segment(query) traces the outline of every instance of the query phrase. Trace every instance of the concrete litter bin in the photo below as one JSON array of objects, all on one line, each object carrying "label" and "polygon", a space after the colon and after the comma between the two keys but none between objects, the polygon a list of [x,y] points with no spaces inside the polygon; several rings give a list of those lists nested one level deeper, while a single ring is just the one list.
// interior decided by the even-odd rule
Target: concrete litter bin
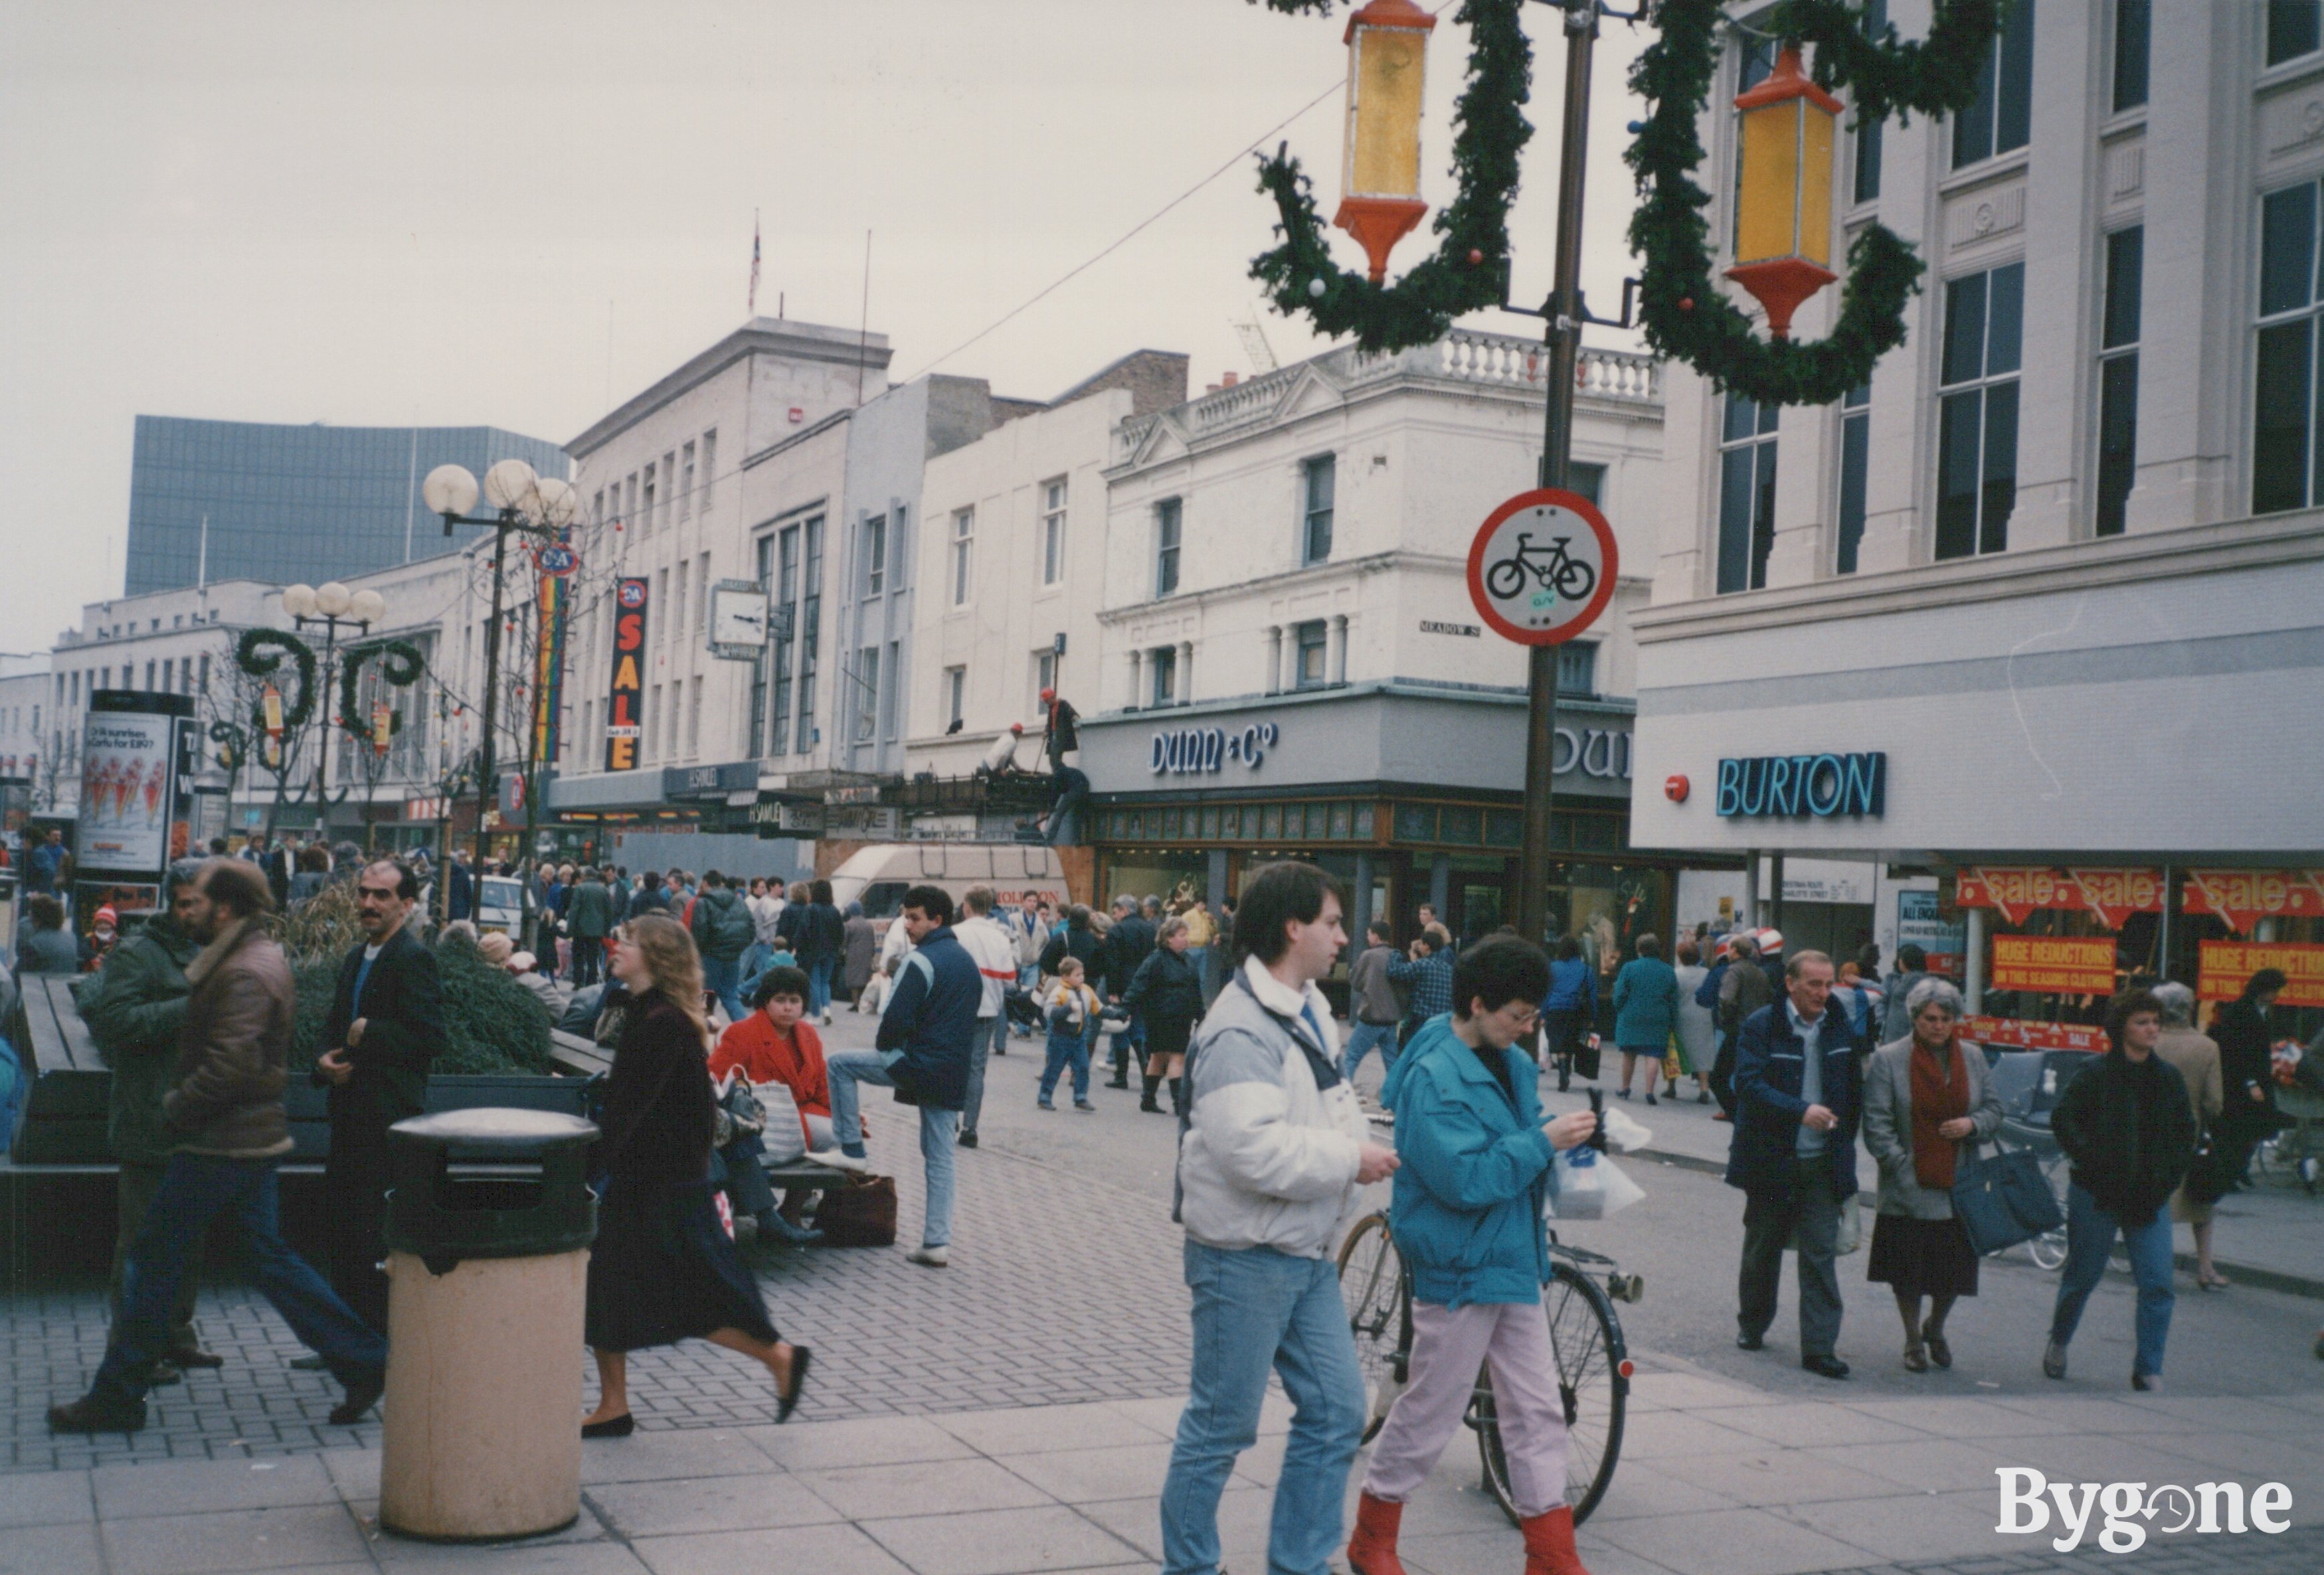
[{"label": "concrete litter bin", "polygon": [[571,1524],[578,1515],[586,1275],[597,1205],[586,1183],[586,1156],[598,1128],[576,1116],[544,1111],[481,1107],[411,1118],[391,1128],[386,1239],[390,1284],[390,1356],[384,1395],[380,1521],[390,1531],[430,1540],[482,1541],[545,1534]]}]

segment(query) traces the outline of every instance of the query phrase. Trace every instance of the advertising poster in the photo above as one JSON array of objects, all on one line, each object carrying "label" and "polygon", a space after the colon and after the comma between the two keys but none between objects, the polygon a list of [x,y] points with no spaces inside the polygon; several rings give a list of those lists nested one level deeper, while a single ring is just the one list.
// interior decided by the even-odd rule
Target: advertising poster
[{"label": "advertising poster", "polygon": [[2116,983],[2116,944],[2111,936],[2082,937],[2000,935],[1993,938],[1991,983],[1995,989],[2070,994],[2111,995]]},{"label": "advertising poster", "polygon": [[2227,941],[2203,941],[2200,949],[2199,999],[2220,1002],[2237,999],[2252,974],[2264,968],[2275,968],[2286,974],[2288,982],[2277,999],[2279,1006],[2324,1007],[2324,944],[2284,943],[2248,943]]},{"label": "advertising poster", "polygon": [[158,876],[168,863],[173,807],[173,716],[146,713],[91,710],[85,723],[75,859],[83,873]]},{"label": "advertising poster", "polygon": [[1926,954],[1928,972],[1958,979],[1963,972],[1966,944],[1965,927],[1957,912],[1949,916],[1941,905],[1941,894],[1933,890],[1904,890],[1897,892],[1897,945],[1918,944]]},{"label": "advertising poster", "polygon": [[639,762],[643,684],[641,662],[649,601],[649,582],[643,577],[622,578],[617,584],[612,677],[607,711],[605,770],[613,771],[634,769]]}]

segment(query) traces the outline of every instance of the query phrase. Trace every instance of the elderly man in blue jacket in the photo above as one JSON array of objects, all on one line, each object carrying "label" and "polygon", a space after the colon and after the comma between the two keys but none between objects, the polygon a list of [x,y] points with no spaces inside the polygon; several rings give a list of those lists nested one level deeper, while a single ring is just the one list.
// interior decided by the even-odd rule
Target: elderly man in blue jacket
[{"label": "elderly man in blue jacket", "polygon": [[1550,983],[1550,961],[1539,948],[1511,935],[1487,939],[1460,956],[1452,968],[1452,1014],[1430,1019],[1393,1064],[1381,1095],[1394,1113],[1398,1159],[1390,1212],[1391,1233],[1412,1276],[1414,1338],[1407,1386],[1397,1397],[1374,1448],[1347,1557],[1355,1575],[1403,1575],[1396,1544],[1403,1506],[1421,1486],[1462,1423],[1481,1364],[1489,1366],[1530,1575],[1585,1575],[1574,1546],[1572,1510],[1565,1501],[1566,1436],[1556,1358],[1540,1307],[1542,1285],[1551,1275],[1543,1206],[1554,1191],[1554,1153],[1588,1141],[1598,1119],[1587,1110],[1545,1119],[1537,1091],[1538,1069],[1514,1045],[1531,1032]]},{"label": "elderly man in blue jacket", "polygon": [[1861,1108],[1857,1061],[1861,1044],[1843,1012],[1828,1006],[1835,969],[1826,953],[1803,950],[1784,965],[1784,993],[1742,1022],[1738,1035],[1734,1089],[1738,1102],[1726,1181],[1747,1193],[1744,1241],[1738,1281],[1738,1348],[1757,1351],[1775,1315],[1784,1250],[1796,1239],[1800,1290],[1800,1344],[1803,1368],[1830,1379],[1846,1378],[1849,1369],[1835,1352],[1842,1312],[1835,1264],[1839,1207],[1856,1193],[1855,1145]]},{"label": "elderly man in blue jacket", "polygon": [[837,1150],[819,1156],[837,1168],[869,1172],[859,1113],[859,1083],[892,1087],[898,1101],[918,1106],[927,1191],[923,1241],[908,1260],[932,1268],[947,1266],[959,1121],[965,1101],[973,1041],[985,988],[977,965],[954,935],[952,898],[942,888],[923,885],[907,890],[899,920],[914,947],[899,970],[872,1049],[829,1052],[825,1059]]}]

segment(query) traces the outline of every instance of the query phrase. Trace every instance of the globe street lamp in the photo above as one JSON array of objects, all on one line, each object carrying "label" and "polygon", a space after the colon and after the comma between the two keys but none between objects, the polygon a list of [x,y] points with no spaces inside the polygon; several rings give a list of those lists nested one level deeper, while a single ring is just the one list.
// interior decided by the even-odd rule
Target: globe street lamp
[{"label": "globe street lamp", "polygon": [[[343,583],[331,581],[317,587],[300,583],[283,588],[281,603],[298,631],[318,626],[325,631],[325,650],[320,670],[322,684],[330,685],[336,670],[336,644],[342,625],[362,634],[385,617],[385,603],[379,592],[367,588],[352,594]],[[318,832],[327,832],[327,806],[325,799],[325,769],[328,753],[329,730],[327,721],[334,702],[327,688],[323,708],[327,723],[317,760],[315,785]]]},{"label": "globe street lamp", "polygon": [[503,595],[507,540],[512,531],[553,545],[578,514],[579,493],[559,478],[540,476],[524,460],[508,457],[491,465],[483,481],[481,493],[494,512],[478,517],[469,513],[479,497],[479,482],[466,468],[451,463],[438,466],[423,480],[422,497],[430,511],[443,517],[447,537],[460,524],[487,527],[494,531],[491,608],[486,631],[481,741],[476,780],[477,815],[474,853],[475,880],[483,879],[488,844],[486,815],[496,784],[493,755]]}]

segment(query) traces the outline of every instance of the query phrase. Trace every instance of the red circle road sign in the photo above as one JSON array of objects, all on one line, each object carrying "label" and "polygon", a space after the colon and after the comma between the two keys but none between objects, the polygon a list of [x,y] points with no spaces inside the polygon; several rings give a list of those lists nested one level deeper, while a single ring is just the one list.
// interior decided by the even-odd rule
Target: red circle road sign
[{"label": "red circle road sign", "polygon": [[1488,624],[1508,640],[1526,645],[1557,645],[1574,638],[1591,626],[1610,600],[1618,572],[1618,547],[1609,525],[1596,506],[1575,492],[1539,488],[1512,496],[1488,516],[1476,535],[1469,555],[1467,578],[1472,603]]}]

